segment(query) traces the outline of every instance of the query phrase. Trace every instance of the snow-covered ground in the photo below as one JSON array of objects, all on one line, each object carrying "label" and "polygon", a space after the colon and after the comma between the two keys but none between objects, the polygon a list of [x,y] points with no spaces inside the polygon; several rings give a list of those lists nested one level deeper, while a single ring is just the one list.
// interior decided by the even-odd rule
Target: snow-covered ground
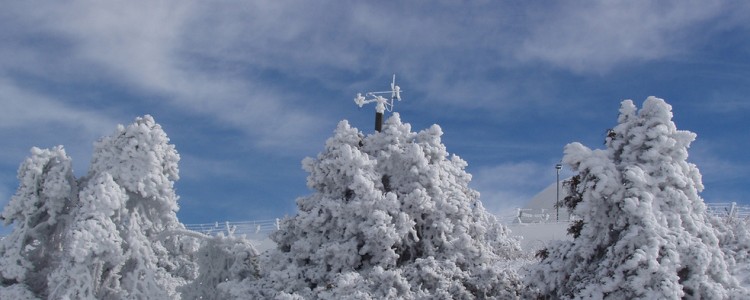
[{"label": "snow-covered ground", "polygon": [[[518,238],[524,251],[535,252],[545,247],[551,241],[557,240],[570,239],[566,232],[568,226],[568,222],[560,222],[558,223],[542,223],[520,224],[508,224],[507,227],[512,231],[511,235]],[[258,251],[262,252],[275,247],[275,243],[269,239],[267,234],[263,233],[253,233],[244,235],[249,239]]]},{"label": "snow-covered ground", "polygon": [[559,240],[570,239],[567,233],[568,222],[561,222],[557,223],[543,223],[521,224],[510,224],[506,226],[512,231],[511,235],[519,238],[522,247],[524,251],[531,251],[535,252],[547,246],[550,241]]},{"label": "snow-covered ground", "polygon": [[274,248],[277,245],[267,236],[269,235],[261,234],[252,234],[248,235],[245,235],[246,238],[251,241],[251,242],[256,249],[260,252],[264,252],[267,250]]}]

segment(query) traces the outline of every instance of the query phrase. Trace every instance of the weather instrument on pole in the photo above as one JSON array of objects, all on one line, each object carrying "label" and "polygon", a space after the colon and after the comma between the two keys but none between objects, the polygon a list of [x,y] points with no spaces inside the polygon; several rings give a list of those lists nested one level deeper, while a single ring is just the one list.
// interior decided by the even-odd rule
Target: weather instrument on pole
[{"label": "weather instrument on pole", "polygon": [[[401,91],[400,87],[396,85],[395,80],[396,76],[394,73],[391,85],[391,90],[389,91],[367,92],[364,97],[360,92],[354,99],[354,101],[360,108],[367,104],[375,102],[376,104],[376,111],[375,130],[380,132],[382,128],[383,113],[387,110],[390,112],[393,110],[394,100],[400,101],[401,99],[400,95]],[[380,95],[391,93],[390,100]]]}]

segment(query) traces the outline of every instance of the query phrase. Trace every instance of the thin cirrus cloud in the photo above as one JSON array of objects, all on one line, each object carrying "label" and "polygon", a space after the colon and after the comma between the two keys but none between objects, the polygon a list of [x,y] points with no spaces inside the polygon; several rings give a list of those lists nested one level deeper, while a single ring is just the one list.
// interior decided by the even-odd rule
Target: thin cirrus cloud
[{"label": "thin cirrus cloud", "polygon": [[[330,75],[337,72],[383,74],[404,72],[420,82],[420,87],[411,89],[409,93],[424,91],[431,100],[460,106],[464,103],[472,107],[490,101],[465,101],[475,95],[485,99],[487,89],[495,90],[495,82],[485,81],[467,94],[457,91],[468,84],[462,78],[468,73],[481,73],[501,64],[499,59],[476,58],[485,53],[504,53],[511,36],[500,29],[507,22],[499,14],[494,22],[488,21],[490,14],[470,5],[468,11],[449,9],[441,6],[426,13],[414,8],[399,8],[392,5],[343,4],[317,3],[312,6],[275,2],[258,5],[241,5],[230,10],[217,9],[223,13],[199,15],[192,23],[196,30],[186,39],[192,54],[212,58],[221,57],[227,61],[251,65],[255,68],[280,72],[315,81],[332,90],[351,85],[351,78]],[[465,22],[476,23],[478,30],[465,31],[463,26],[474,26]],[[477,50],[473,50],[476,45],[483,45]]]},{"label": "thin cirrus cloud", "polygon": [[[340,118],[357,119],[351,98],[357,92],[388,85],[382,80],[397,72],[405,92],[399,108],[412,124],[443,123],[449,148],[470,159],[475,185],[489,208],[493,201],[516,202],[527,199],[552,181],[550,167],[534,161],[549,159],[560,135],[581,137],[588,133],[562,125],[591,122],[593,116],[616,115],[616,101],[633,96],[620,93],[624,90],[639,94],[674,90],[686,93],[682,80],[696,77],[661,78],[683,59],[682,70],[693,71],[693,61],[700,59],[696,72],[713,72],[744,84],[744,68],[711,47],[725,47],[722,32],[744,42],[750,5],[743,2],[659,1],[619,1],[548,4],[495,2],[471,3],[433,2],[426,6],[409,2],[348,3],[321,1],[202,2],[196,1],[127,1],[115,2],[71,1],[63,3],[13,2],[0,11],[0,95],[9,108],[0,112],[0,136],[62,124],[69,139],[89,147],[92,141],[113,129],[116,123],[129,123],[137,114],[153,113],[183,153],[184,180],[193,182],[222,177],[242,179],[282,170],[263,168],[277,162],[298,172],[298,158],[315,153]],[[717,89],[720,100],[708,103],[712,115],[731,113],[734,119],[748,108],[739,96],[728,99]],[[733,65],[732,74],[701,58],[705,51],[708,57]],[[604,112],[593,102],[613,98],[611,110]],[[694,154],[716,157],[716,148]],[[662,73],[652,75],[642,68],[659,67]],[[87,138],[75,137],[76,128],[83,129]],[[502,139],[502,145],[487,143],[491,138]],[[591,129],[596,138],[606,127]],[[304,192],[304,179],[294,178]],[[698,82],[697,91],[711,84]],[[643,76],[655,82],[651,85],[644,84]],[[87,156],[75,154],[74,159],[85,160]],[[28,133],[27,141],[40,138]],[[279,186],[292,185],[279,179]],[[94,94],[78,98],[79,93]],[[743,158],[728,158],[735,163]]]},{"label": "thin cirrus cloud", "polygon": [[[32,18],[41,22],[34,33],[54,36],[67,46],[67,51],[57,52],[61,59],[72,61],[73,65],[84,66],[111,81],[123,83],[129,88],[147,95],[156,95],[156,99],[166,100],[172,107],[210,116],[227,124],[241,129],[254,139],[258,147],[273,147],[293,141],[304,141],[305,135],[299,128],[316,128],[316,123],[299,110],[285,106],[283,102],[289,102],[289,96],[271,87],[263,86],[245,78],[239,79],[231,73],[224,70],[213,70],[196,64],[196,58],[185,54],[184,43],[193,30],[188,23],[199,11],[187,4],[165,2],[158,4],[149,2],[138,5],[122,2],[112,5],[100,3],[75,2],[58,6],[48,6],[32,14]],[[208,57],[217,61],[221,58]],[[39,69],[33,65],[30,69]]]},{"label": "thin cirrus cloud", "polygon": [[98,113],[63,103],[51,96],[38,94],[32,91],[28,91],[20,88],[11,80],[0,78],[0,98],[3,104],[3,108],[0,112],[0,129],[10,130],[23,128],[31,124],[36,127],[41,126],[73,128],[87,135],[103,133],[102,129],[116,123]]},{"label": "thin cirrus cloud", "polygon": [[[299,111],[279,103],[291,104],[300,101],[292,98],[299,96],[279,88],[268,87],[247,77],[240,80],[232,79],[244,71],[252,73],[273,70],[313,80],[327,72],[373,69],[375,73],[388,73],[392,69],[409,69],[413,77],[423,79],[424,89],[430,99],[452,105],[505,110],[507,105],[497,105],[496,94],[510,94],[502,89],[497,93],[498,83],[491,80],[461,82],[461,75],[470,69],[475,73],[500,68],[512,61],[541,61],[576,72],[606,72],[615,66],[634,61],[656,59],[682,52],[681,46],[688,42],[683,30],[717,17],[721,11],[716,5],[676,5],[674,10],[661,9],[659,4],[644,3],[628,4],[618,2],[584,5],[566,5],[557,10],[532,11],[524,18],[505,13],[496,6],[469,6],[460,10],[448,5],[437,5],[426,13],[393,5],[376,6],[363,4],[341,5],[328,4],[304,5],[300,3],[174,3],[170,2],[110,5],[76,2],[73,6],[47,9],[63,13],[44,13],[46,27],[70,38],[75,58],[102,67],[114,76],[123,76],[137,88],[164,93],[177,106],[208,114],[241,128],[246,128],[265,145],[279,145],[274,137],[287,141],[304,136],[297,128],[308,128],[316,124]],[[287,120],[295,125],[287,128],[273,124],[273,120]],[[523,29],[511,34],[502,29],[511,25]],[[342,86],[342,82],[333,82],[331,88]],[[478,29],[466,32],[465,26]]]},{"label": "thin cirrus cloud", "polygon": [[198,172],[180,173],[181,180],[191,180],[195,182],[197,181],[206,180],[213,178],[230,178],[238,180],[247,180],[249,176],[247,170],[234,161],[223,159],[211,159],[188,154],[180,153],[180,169],[186,169],[201,170]]},{"label": "thin cirrus cloud", "polygon": [[[545,11],[534,16],[538,22],[531,24],[530,34],[525,38],[521,47],[517,49],[517,57],[522,61],[540,61],[578,73],[607,73],[615,67],[632,62],[655,60],[677,55],[685,55],[694,41],[702,39],[712,31],[709,21],[722,20],[733,13],[721,2],[691,1],[608,1],[586,3],[579,5],[560,4],[559,9]],[[729,26],[742,26],[740,22]]]},{"label": "thin cirrus cloud", "polygon": [[86,161],[86,157],[90,156],[93,140],[104,133],[116,123],[105,116],[79,107],[75,107],[58,102],[52,97],[19,89],[12,81],[0,77],[0,100],[2,104],[0,111],[0,138],[6,141],[4,149],[0,155],[0,164],[6,172],[0,176],[0,207],[4,206],[10,199],[12,187],[17,186],[13,170],[22,162],[21,158],[29,155],[28,149],[35,146],[44,147],[50,147],[62,144],[66,145],[67,154],[73,158],[75,170],[83,171],[86,167],[80,163]]}]

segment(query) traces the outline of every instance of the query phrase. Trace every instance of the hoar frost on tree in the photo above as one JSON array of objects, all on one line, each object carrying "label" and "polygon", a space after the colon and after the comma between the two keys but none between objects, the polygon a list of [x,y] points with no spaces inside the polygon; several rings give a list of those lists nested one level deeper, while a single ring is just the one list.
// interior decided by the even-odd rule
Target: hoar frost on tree
[{"label": "hoar frost on tree", "polygon": [[[220,235],[204,239],[199,250],[195,254],[196,262],[200,272],[197,278],[186,285],[179,288],[183,299],[227,299],[232,297],[228,292],[236,283],[246,280],[256,280],[259,275],[258,259],[259,253],[249,241],[243,237],[239,237],[232,235],[228,236]],[[224,289],[222,285],[230,286]]]},{"label": "hoar frost on tree", "polygon": [[724,255],[720,248],[716,230],[710,225],[705,214],[706,207],[698,193],[702,190],[701,176],[696,166],[687,162],[689,145],[697,136],[691,132],[678,130],[672,120],[671,106],[660,99],[650,96],[639,111],[630,99],[622,102],[618,123],[608,135],[605,150],[591,150],[578,143],[566,145],[563,161],[578,173],[570,182],[571,191],[565,201],[572,215],[581,217],[568,229],[574,239],[554,244],[540,254],[542,260],[525,279],[541,298],[561,299],[680,299],[727,299],[747,296],[727,269]]},{"label": "hoar frost on tree", "polygon": [[64,255],[62,249],[65,242],[65,230],[70,225],[66,215],[77,200],[75,179],[72,172],[72,162],[61,146],[50,149],[31,148],[31,156],[23,162],[18,171],[19,187],[2,213],[2,219],[6,225],[14,224],[14,231],[0,242],[0,299],[32,299],[39,295],[45,295],[47,288],[47,275],[58,266],[60,258]]},{"label": "hoar frost on tree", "polygon": [[88,175],[76,181],[72,173],[71,161],[60,146],[49,150],[32,149],[32,155],[19,169],[20,186],[3,213],[3,218],[7,224],[14,223],[14,229],[10,236],[0,242],[0,261],[2,280],[0,287],[0,298],[32,299],[37,298],[64,299],[175,299],[180,297],[177,288],[197,276],[197,270],[192,256],[198,248],[197,242],[177,219],[177,198],[173,186],[178,177],[179,156],[164,132],[151,116],[145,116],[126,127],[120,125],[112,136],[106,137],[95,144],[94,154]]},{"label": "hoar frost on tree", "polygon": [[196,239],[181,237],[184,227],[176,218],[177,198],[173,186],[178,177],[178,166],[179,156],[165,133],[152,117],[146,115],[127,127],[120,125],[114,133],[96,143],[89,173],[81,182],[79,211],[74,214],[74,222],[68,234],[68,254],[61,267],[50,276],[51,294],[55,298],[117,298],[122,299],[179,298],[176,288],[196,276],[196,267],[188,255],[197,249]]},{"label": "hoar frost on tree", "polygon": [[735,216],[722,217],[714,216],[710,216],[711,223],[718,231],[719,243],[724,254],[728,266],[732,274],[736,276],[742,286],[746,287],[750,287],[750,219],[746,218],[738,218]]},{"label": "hoar frost on tree", "polygon": [[494,298],[505,299],[518,297],[520,279],[504,264],[521,254],[518,242],[508,236],[509,232],[485,211],[478,199],[479,194],[467,186],[472,176],[465,172],[466,162],[454,155],[450,156],[441,142],[442,129],[436,125],[418,133],[411,132],[410,125],[402,123],[397,113],[384,124],[383,132],[365,136],[345,121],[340,122],[333,136],[326,143],[325,149],[316,159],[308,158],[303,161],[303,167],[309,174],[307,184],[315,193],[297,200],[298,214],[283,221],[280,229],[270,236],[279,246],[261,259],[261,279],[225,285],[226,290],[237,298],[329,298],[379,299],[392,298],[409,299]]}]

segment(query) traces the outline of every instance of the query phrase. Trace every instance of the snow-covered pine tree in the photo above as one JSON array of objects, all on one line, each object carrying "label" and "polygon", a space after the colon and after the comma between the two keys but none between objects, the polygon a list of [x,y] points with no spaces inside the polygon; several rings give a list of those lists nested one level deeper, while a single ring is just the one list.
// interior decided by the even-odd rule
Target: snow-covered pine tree
[{"label": "snow-covered pine tree", "polygon": [[[259,253],[249,241],[243,237],[218,235],[203,240],[200,248],[195,255],[199,273],[198,277],[186,285],[179,288],[182,299],[227,299],[232,296],[227,292],[244,280],[250,281],[258,279],[259,274],[258,259]],[[227,285],[227,288],[221,288],[220,285]]]},{"label": "snow-covered pine tree", "polygon": [[340,122],[332,138],[327,141],[325,150],[315,159],[306,158],[302,165],[309,174],[307,184],[315,193],[297,200],[298,214],[283,221],[280,229],[270,237],[279,244],[261,262],[262,279],[226,287],[237,298],[256,297],[384,299],[515,298],[519,291],[519,280],[515,272],[502,265],[520,253],[519,242],[510,238],[506,229],[484,210],[478,198],[479,194],[467,186],[472,176],[465,172],[466,162],[454,155],[449,156],[441,140],[442,131],[437,125],[418,133],[411,132],[410,125],[402,123],[397,113],[384,124],[383,132],[365,136],[345,121]]},{"label": "snow-covered pine tree", "polygon": [[691,132],[678,130],[672,120],[671,106],[661,99],[649,97],[639,112],[631,100],[622,101],[618,124],[607,137],[605,150],[591,150],[577,142],[566,146],[563,161],[578,173],[572,180],[572,190],[566,200],[572,214],[582,218],[570,227],[574,240],[555,243],[543,252],[541,262],[527,277],[527,282],[541,298],[561,299],[680,299],[728,299],[744,293],[728,270],[714,229],[706,219],[704,202],[698,194],[703,188],[699,171],[695,165],[687,162],[689,145],[697,136]]},{"label": "snow-covered pine tree", "polygon": [[127,200],[126,191],[116,184],[110,174],[102,173],[93,178],[89,179],[86,186],[79,192],[79,206],[72,216],[73,220],[71,227],[66,236],[68,241],[65,246],[66,252],[61,258],[59,266],[49,277],[50,293],[50,299],[123,299],[129,294],[122,290],[120,282],[122,268],[126,257],[124,241],[119,232],[118,225],[125,221],[127,213],[123,208]]},{"label": "snow-covered pine tree", "polygon": [[183,236],[184,227],[176,218],[177,198],[173,186],[178,177],[178,167],[179,155],[165,133],[152,117],[147,115],[136,119],[134,123],[126,127],[120,124],[112,136],[106,137],[96,143],[89,173],[79,183],[83,188],[80,193],[81,203],[73,214],[75,222],[66,236],[67,241],[64,262],[50,277],[50,293],[56,298],[77,298],[160,299],[179,298],[176,288],[196,276],[196,268],[190,255],[197,249],[197,240]]},{"label": "snow-covered pine tree", "polygon": [[60,146],[50,149],[31,148],[31,157],[23,162],[18,171],[19,187],[2,213],[2,218],[5,224],[14,226],[12,233],[0,242],[0,299],[24,299],[45,298],[47,290],[47,274],[58,266],[66,228],[69,222],[67,213],[77,200],[75,179],[72,172],[71,160],[62,147]]},{"label": "snow-covered pine tree", "polygon": [[727,217],[709,216],[711,223],[718,231],[719,244],[724,253],[730,271],[738,280],[743,287],[750,288],[750,219],[744,218],[738,218],[731,216]]}]

